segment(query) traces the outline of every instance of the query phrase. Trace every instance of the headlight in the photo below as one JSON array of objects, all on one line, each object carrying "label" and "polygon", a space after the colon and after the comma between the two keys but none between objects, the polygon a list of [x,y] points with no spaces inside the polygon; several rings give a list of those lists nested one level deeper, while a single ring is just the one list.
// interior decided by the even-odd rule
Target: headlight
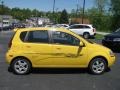
[{"label": "headlight", "polygon": [[113,41],[120,41],[120,38],[114,38]]},{"label": "headlight", "polygon": [[111,51],[109,51],[110,56],[113,57],[114,55],[115,54]]}]

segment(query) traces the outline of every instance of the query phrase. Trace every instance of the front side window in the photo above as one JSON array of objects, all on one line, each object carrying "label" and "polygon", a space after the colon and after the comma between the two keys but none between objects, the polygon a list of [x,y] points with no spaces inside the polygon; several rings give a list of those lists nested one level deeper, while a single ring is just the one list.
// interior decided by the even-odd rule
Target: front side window
[{"label": "front side window", "polygon": [[53,31],[52,35],[53,43],[58,44],[69,45],[78,46],[80,41],[80,40],[73,36],[69,34],[62,32],[57,31]]},{"label": "front side window", "polygon": [[47,31],[43,31],[39,30],[37,31],[30,31],[28,34],[27,42],[31,42],[42,43],[48,43],[49,41],[48,32]]}]

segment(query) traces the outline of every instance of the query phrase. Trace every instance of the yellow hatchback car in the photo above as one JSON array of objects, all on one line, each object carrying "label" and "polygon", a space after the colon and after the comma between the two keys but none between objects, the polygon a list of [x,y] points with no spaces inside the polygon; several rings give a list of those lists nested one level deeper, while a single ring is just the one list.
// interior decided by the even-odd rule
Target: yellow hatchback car
[{"label": "yellow hatchback car", "polygon": [[88,68],[93,74],[97,74],[98,75],[104,73],[106,69],[113,65],[115,61],[115,57],[113,52],[109,49],[103,46],[91,42],[84,39],[78,35],[66,29],[62,28],[23,28],[25,29],[21,29],[17,30],[9,44],[9,49],[6,55],[7,62],[9,63],[12,70],[15,74],[17,74],[21,75],[30,73],[31,69],[34,68]]}]

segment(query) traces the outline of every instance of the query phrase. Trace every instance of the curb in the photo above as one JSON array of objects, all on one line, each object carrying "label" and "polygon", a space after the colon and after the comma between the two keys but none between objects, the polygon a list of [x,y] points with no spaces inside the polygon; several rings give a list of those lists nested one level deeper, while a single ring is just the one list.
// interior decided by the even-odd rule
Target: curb
[{"label": "curb", "polygon": [[101,32],[95,32],[98,34],[105,35],[109,34],[111,33]]}]

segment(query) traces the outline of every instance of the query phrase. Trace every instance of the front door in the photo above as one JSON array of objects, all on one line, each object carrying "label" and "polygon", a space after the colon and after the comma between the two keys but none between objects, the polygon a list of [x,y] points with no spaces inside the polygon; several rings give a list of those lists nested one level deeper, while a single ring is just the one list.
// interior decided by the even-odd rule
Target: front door
[{"label": "front door", "polygon": [[85,59],[87,54],[85,54],[86,50],[86,48],[85,47],[81,47],[79,46],[80,40],[77,38],[67,33],[58,31],[53,31],[52,36],[53,41],[52,48],[52,53],[53,57],[52,58],[53,64],[61,67],[77,67],[81,65],[81,66],[84,65]]}]

